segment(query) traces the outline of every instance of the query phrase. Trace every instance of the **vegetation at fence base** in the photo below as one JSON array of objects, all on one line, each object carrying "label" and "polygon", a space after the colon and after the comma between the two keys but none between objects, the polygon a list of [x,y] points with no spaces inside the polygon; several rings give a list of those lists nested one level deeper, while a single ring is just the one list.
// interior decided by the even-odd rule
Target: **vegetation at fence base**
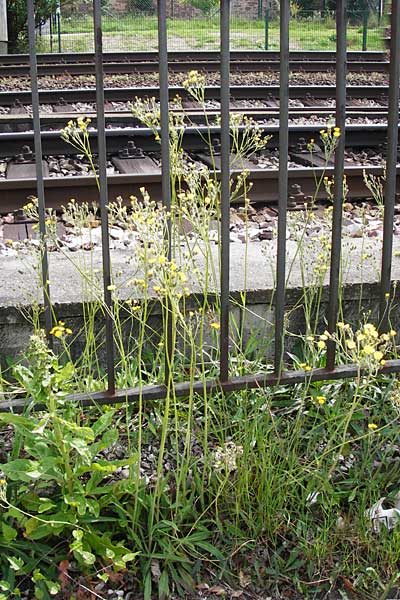
[{"label": "vegetation at fence base", "polygon": [[[65,255],[81,276],[83,317],[82,331],[55,317],[50,335],[53,351],[40,328],[40,307],[33,304],[31,313],[33,334],[25,355],[2,375],[2,393],[5,399],[27,398],[24,414],[0,413],[3,445],[0,449],[0,600],[21,596],[27,588],[31,597],[42,599],[110,597],[110,592],[141,591],[146,599],[188,595],[196,589],[211,595],[239,597],[245,593],[322,599],[331,589],[383,600],[397,584],[400,547],[400,529],[379,527],[376,533],[366,511],[382,496],[395,503],[398,487],[400,388],[396,378],[379,373],[386,359],[396,356],[395,331],[381,332],[362,315],[353,327],[340,317],[335,334],[325,332],[321,303],[321,292],[329,265],[330,240],[322,239],[311,249],[319,258],[311,273],[305,229],[299,235],[298,251],[302,256],[304,291],[300,303],[287,312],[285,338],[291,349],[286,365],[305,373],[304,383],[226,393],[207,391],[206,380],[218,377],[220,308],[217,294],[218,258],[209,222],[220,219],[220,185],[216,175],[214,147],[209,139],[210,169],[188,161],[181,147],[185,118],[179,111],[170,115],[172,205],[170,213],[153,202],[144,188],[128,207],[119,201],[108,206],[110,225],[117,223],[137,235],[138,243],[129,258],[133,277],[122,281],[115,272],[109,290],[113,296],[112,313],[103,302],[100,275],[94,270],[92,252],[69,254],[58,241],[55,214],[47,213],[47,244]],[[248,336],[245,322],[252,317],[246,298],[247,270],[244,266],[241,298],[232,299],[229,365],[231,376],[271,373],[270,348],[273,343],[272,324],[260,319],[265,334],[259,338],[256,323]],[[107,385],[102,363],[104,348],[104,316],[110,314],[114,323],[117,387],[142,389],[137,403],[85,408],[67,396],[74,392],[95,393]],[[249,173],[240,171],[241,160],[263,150],[268,142],[254,122],[232,114],[231,141],[239,172],[231,181],[231,196],[242,199],[245,223],[249,212]],[[339,362],[355,364],[359,369],[353,380],[316,382],[307,377],[313,367],[324,367],[328,340],[337,344]],[[92,162],[87,119],[80,118],[67,124],[62,136]],[[159,139],[160,109],[154,101],[135,100],[131,110]],[[96,219],[96,207],[71,201],[65,209],[66,220],[79,231]],[[193,70],[183,84],[205,110],[203,76]],[[330,126],[321,132],[321,145],[329,162],[341,131]],[[164,400],[151,400],[143,394],[144,385],[166,383]],[[291,317],[302,310],[304,334],[290,332]],[[29,202],[24,213],[37,220],[37,202]],[[330,192],[333,182],[322,175],[315,183]],[[177,395],[176,383],[189,382],[187,396]],[[304,217],[312,220],[312,206]],[[171,241],[171,256],[165,241]]]},{"label": "vegetation at fence base", "polygon": [[[19,49],[25,49],[28,43],[27,40],[28,33],[27,28],[27,4],[25,0],[7,0],[7,19],[8,41],[11,51]],[[35,20],[36,26],[44,24],[51,14],[56,8],[56,0],[41,0],[35,3]]]},{"label": "vegetation at fence base", "polygon": [[[104,47],[106,51],[157,49],[157,16],[144,16],[138,17],[122,16],[117,19],[103,17]],[[207,19],[196,18],[190,19],[169,19],[168,24],[168,32],[171,48],[175,50],[184,49],[219,49],[219,18],[215,17]],[[319,18],[314,15],[312,17],[291,21],[290,30],[291,48],[307,50],[334,50],[336,46],[335,21],[331,18]],[[265,49],[265,20],[232,18],[231,23],[231,49]],[[64,51],[93,51],[93,23],[90,16],[82,16],[78,23],[75,19],[62,19],[62,47]],[[348,26],[348,50],[362,50],[363,29],[362,24]],[[368,50],[383,50],[382,29],[372,23],[368,30],[367,41]],[[279,50],[279,21],[274,19],[269,22],[269,50]],[[41,51],[49,51],[49,35],[44,35],[38,38],[38,44]]]}]

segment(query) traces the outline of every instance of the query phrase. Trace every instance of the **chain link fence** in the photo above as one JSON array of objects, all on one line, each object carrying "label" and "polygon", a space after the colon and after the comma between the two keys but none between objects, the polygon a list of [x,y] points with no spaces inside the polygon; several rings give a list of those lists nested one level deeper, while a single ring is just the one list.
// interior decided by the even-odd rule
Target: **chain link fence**
[{"label": "chain link fence", "polygon": [[[157,50],[157,16],[151,0],[113,0],[113,4],[103,8],[103,44],[105,52]],[[171,2],[169,9],[168,27],[169,49],[173,51],[198,50],[218,50],[220,42],[219,11],[201,9],[189,4],[175,4]],[[42,52],[93,52],[93,22],[90,4],[83,4],[75,12],[61,6],[61,18],[52,17],[37,33],[38,50]],[[279,50],[279,15],[256,4],[246,17],[245,3],[240,10],[233,11],[231,18],[231,48],[235,50]],[[331,11],[301,11],[292,13],[290,25],[290,50],[334,50],[336,45],[335,13]],[[349,14],[348,39],[348,50],[383,50],[384,24],[376,13],[369,11]],[[208,0],[192,0],[196,6],[203,6]]]}]

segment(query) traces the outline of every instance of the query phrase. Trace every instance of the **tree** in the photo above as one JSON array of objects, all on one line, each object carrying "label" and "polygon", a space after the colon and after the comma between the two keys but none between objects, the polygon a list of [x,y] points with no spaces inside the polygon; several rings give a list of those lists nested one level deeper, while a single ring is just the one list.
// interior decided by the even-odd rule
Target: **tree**
[{"label": "tree", "polygon": [[[27,5],[26,0],[7,0],[7,24],[8,30],[9,48],[11,52],[26,49],[28,34],[27,21]],[[56,11],[57,0],[36,0],[35,5],[35,21],[37,27],[44,24],[49,18],[52,13]]]},{"label": "tree", "polygon": [[212,12],[214,10],[219,6],[219,0],[189,0],[189,4],[195,8],[200,10],[204,15],[209,16]]}]

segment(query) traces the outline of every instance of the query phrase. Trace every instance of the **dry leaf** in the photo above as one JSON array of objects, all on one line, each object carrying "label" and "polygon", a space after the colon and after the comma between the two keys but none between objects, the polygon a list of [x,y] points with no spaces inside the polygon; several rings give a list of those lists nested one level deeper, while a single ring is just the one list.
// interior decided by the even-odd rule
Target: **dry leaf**
[{"label": "dry leaf", "polygon": [[158,560],[152,560],[151,563],[151,571],[153,579],[156,583],[158,583],[160,579],[161,575],[160,565]]},{"label": "dry leaf", "polygon": [[222,588],[224,587],[219,586],[215,585],[217,586],[212,586],[208,591],[209,594],[214,594],[218,596],[225,596],[227,593],[226,589]]},{"label": "dry leaf", "polygon": [[63,560],[59,563],[58,567],[59,575],[58,574],[58,579],[61,585],[61,588],[64,589],[69,581],[70,578],[67,571],[68,571],[70,564],[68,560]]},{"label": "dry leaf", "polygon": [[209,589],[209,585],[206,583],[201,583],[199,584],[195,585],[196,589],[201,590],[207,590]]},{"label": "dry leaf", "polygon": [[243,588],[247,587],[251,582],[251,578],[242,571],[240,569],[239,574],[239,578],[240,586]]}]

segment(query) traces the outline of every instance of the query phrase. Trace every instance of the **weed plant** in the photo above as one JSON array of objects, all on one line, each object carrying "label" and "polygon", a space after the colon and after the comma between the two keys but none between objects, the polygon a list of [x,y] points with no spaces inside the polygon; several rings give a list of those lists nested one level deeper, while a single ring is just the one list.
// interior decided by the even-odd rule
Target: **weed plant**
[{"label": "weed plant", "polygon": [[[295,343],[287,363],[306,372],[324,365],[327,340],[336,341],[339,362],[357,364],[358,372],[354,380],[314,382],[306,376],[305,383],[224,393],[208,391],[207,380],[218,377],[219,294],[219,243],[210,224],[220,220],[220,188],[213,145],[206,135],[212,168],[189,161],[181,146],[187,119],[179,111],[170,115],[170,133],[172,202],[170,213],[153,201],[145,189],[127,205],[121,201],[109,204],[109,221],[131,232],[137,242],[129,260],[131,276],[124,279],[115,271],[111,285],[117,381],[119,389],[138,388],[138,401],[134,406],[123,400],[116,406],[96,404],[96,391],[105,388],[103,319],[109,310],[104,303],[100,275],[94,267],[93,250],[73,255],[57,239],[54,214],[48,214],[47,239],[78,271],[82,284],[82,328],[76,331],[53,312],[52,349],[40,328],[40,307],[33,307],[31,317],[34,331],[25,354],[2,379],[3,397],[26,399],[22,414],[0,413],[4,446],[0,448],[0,600],[22,597],[27,589],[29,598],[107,598],[109,591],[142,591],[145,599],[189,595],[196,589],[238,597],[257,597],[258,592],[274,597],[324,598],[335,589],[344,597],[386,598],[396,585],[400,555],[400,529],[374,531],[365,511],[383,495],[392,500],[398,491],[399,469],[398,423],[400,412],[400,387],[394,378],[379,373],[386,359],[395,355],[395,331],[381,332],[361,315],[357,326],[339,321],[335,335],[324,331],[321,296],[329,261],[330,241],[324,238],[309,248],[304,231],[314,216],[310,208],[297,241],[305,292],[295,309],[304,311],[304,335],[285,334]],[[243,293],[232,301],[229,363],[231,376],[270,372],[268,349],[273,339],[273,329],[260,342],[255,329],[245,337],[247,269],[243,272]],[[255,123],[235,116],[231,124],[231,138],[237,169],[231,179],[231,196],[243,202],[245,231],[248,224],[250,182],[242,161],[263,150],[268,142]],[[95,166],[88,139],[88,120],[81,118],[66,127],[62,136]],[[78,235],[97,219],[96,207],[71,201],[64,211],[65,220],[74,225]],[[159,110],[155,102],[134,101],[131,112],[159,136]],[[184,85],[205,110],[203,78],[193,71]],[[329,128],[320,135],[328,163],[341,131]],[[143,398],[144,385],[166,383],[166,398],[160,402]],[[86,408],[71,393],[93,394],[93,407]],[[312,274],[307,264],[309,251],[321,253]],[[178,395],[176,385],[185,380],[190,383],[186,397]],[[28,216],[38,218],[35,201],[24,207]],[[332,185],[321,176],[315,187]]]}]

